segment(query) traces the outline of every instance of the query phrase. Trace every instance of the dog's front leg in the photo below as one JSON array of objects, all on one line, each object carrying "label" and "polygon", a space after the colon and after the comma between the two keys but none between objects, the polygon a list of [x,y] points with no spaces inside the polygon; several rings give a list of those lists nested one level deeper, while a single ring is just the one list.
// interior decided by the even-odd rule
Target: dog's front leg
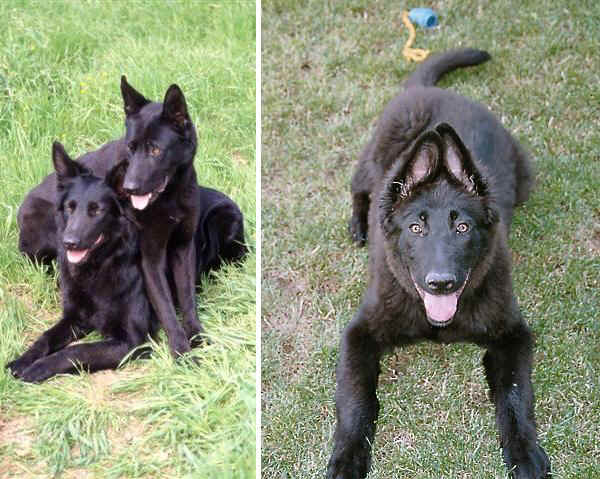
[{"label": "dog's front leg", "polygon": [[357,315],[344,330],[341,341],[340,356],[337,369],[336,409],[337,413],[337,424],[334,439],[334,449],[328,465],[327,479],[360,479],[366,476],[370,467],[371,449],[379,407],[376,391],[379,373],[380,347],[369,332],[367,326],[367,320],[362,307]]},{"label": "dog's front leg", "polygon": [[114,339],[110,339],[98,342],[79,344],[67,347],[37,360],[22,373],[22,380],[29,382],[41,382],[57,374],[73,373],[77,371],[77,365],[90,372],[108,369],[115,369],[126,355],[134,347],[126,342]]},{"label": "dog's front leg", "polygon": [[514,479],[540,479],[550,477],[550,462],[545,452],[537,442],[537,437],[534,410],[534,401],[531,378],[533,347],[533,337],[526,324],[522,321],[519,326],[489,348],[484,357],[484,365],[492,399],[496,408],[496,420],[500,435],[505,463]]},{"label": "dog's front leg", "polygon": [[174,277],[177,297],[183,318],[183,325],[187,338],[189,338],[194,348],[202,342],[201,334],[205,331],[197,317],[195,287],[196,281],[196,247],[194,241],[190,240],[188,243],[172,248],[169,252],[169,259],[170,267]]},{"label": "dog's front leg", "polygon": [[369,170],[374,144],[373,139],[367,146],[363,152],[360,160],[353,175],[351,184],[352,206],[352,216],[349,223],[349,231],[351,235],[351,239],[360,246],[366,245],[368,234],[368,215],[370,204],[370,195],[373,187],[372,186],[371,172]]},{"label": "dog's front leg", "polygon": [[37,360],[63,348],[72,342],[85,336],[90,330],[79,327],[65,315],[60,321],[42,334],[27,351],[18,358],[8,363],[6,366],[11,371],[14,376],[21,378],[25,370]]},{"label": "dog's front leg", "polygon": [[142,267],[147,293],[154,310],[159,320],[167,335],[171,352],[176,357],[190,351],[190,344],[182,327],[177,320],[176,313],[168,281],[165,274],[166,268],[166,248],[153,243],[144,242],[144,237],[142,237],[141,247],[142,251]]}]

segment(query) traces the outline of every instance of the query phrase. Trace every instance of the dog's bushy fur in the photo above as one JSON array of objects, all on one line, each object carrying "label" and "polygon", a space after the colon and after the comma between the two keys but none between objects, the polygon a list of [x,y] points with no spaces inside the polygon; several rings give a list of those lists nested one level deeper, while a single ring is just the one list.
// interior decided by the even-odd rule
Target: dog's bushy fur
[{"label": "dog's bushy fur", "polygon": [[510,251],[506,242],[514,207],[527,199],[533,179],[527,156],[498,120],[484,107],[451,92],[433,87],[441,75],[455,68],[481,63],[490,58],[486,52],[467,49],[448,52],[428,60],[405,82],[405,90],[389,103],[360,159],[352,182],[353,210],[350,228],[353,239],[361,245],[369,240],[369,283],[358,311],[342,335],[338,367],[336,396],[337,422],[334,449],[328,467],[328,479],[364,478],[368,471],[379,406],[376,394],[380,360],[386,351],[426,339],[444,343],[468,341],[487,349],[483,361],[497,420],[504,459],[514,478],[545,478],[550,474],[550,462],[537,441],[531,380],[533,337],[520,312],[512,290]]},{"label": "dog's bushy fur", "polygon": [[[155,334],[159,326],[146,295],[140,265],[140,252],[137,228],[127,216],[116,191],[127,166],[122,162],[108,172],[105,181],[93,175],[90,170],[69,158],[61,144],[55,143],[53,147],[53,159],[56,171],[56,190],[57,194],[55,219],[63,310],[63,315],[59,322],[47,331],[22,355],[7,366],[16,377],[28,382],[41,382],[57,374],[76,372],[78,367],[91,371],[116,368],[126,355]],[[105,337],[103,341],[67,346],[72,342],[82,338],[94,329]]]},{"label": "dog's bushy fur", "polygon": [[[248,250],[244,242],[243,216],[236,204],[225,195],[215,190],[199,186],[193,164],[197,146],[196,130],[189,116],[184,95],[177,85],[171,85],[166,92],[163,103],[151,102],[138,92],[122,77],[121,85],[126,121],[125,137],[107,144],[98,150],[82,156],[79,162],[100,177],[121,160],[127,160],[127,169],[119,187],[121,193],[131,198],[135,216],[141,227],[140,244],[142,255],[141,263],[149,298],[161,324],[165,328],[172,352],[178,356],[201,342],[202,328],[197,316],[195,300],[195,285],[205,273],[219,268],[223,262],[234,262],[242,259]],[[18,212],[18,222],[20,230],[19,249],[34,260],[49,263],[57,254],[57,233],[55,221],[50,212],[55,202],[56,174],[51,174],[27,195]],[[181,324],[177,322],[175,308],[177,304],[184,318]]]}]

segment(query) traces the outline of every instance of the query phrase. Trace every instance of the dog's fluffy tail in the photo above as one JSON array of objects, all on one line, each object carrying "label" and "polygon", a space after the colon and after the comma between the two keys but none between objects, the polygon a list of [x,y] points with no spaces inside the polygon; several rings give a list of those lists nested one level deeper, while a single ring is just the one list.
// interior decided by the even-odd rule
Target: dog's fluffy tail
[{"label": "dog's fluffy tail", "polygon": [[423,86],[427,87],[434,86],[441,77],[445,74],[459,68],[478,65],[489,60],[491,57],[486,51],[469,48],[452,50],[436,55],[432,56],[422,63],[417,69],[403,84],[404,88],[408,88],[416,86]]}]

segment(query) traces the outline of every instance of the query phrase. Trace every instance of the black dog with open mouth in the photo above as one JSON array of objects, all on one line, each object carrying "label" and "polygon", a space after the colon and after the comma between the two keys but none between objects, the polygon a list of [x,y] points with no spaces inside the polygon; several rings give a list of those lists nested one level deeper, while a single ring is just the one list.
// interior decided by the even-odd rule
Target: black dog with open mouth
[{"label": "black dog with open mouth", "polygon": [[441,75],[456,68],[478,64],[490,59],[486,52],[466,48],[429,58],[405,83],[405,90],[388,104],[373,136],[363,152],[352,182],[353,212],[349,230],[359,245],[369,241],[369,282],[358,311],[343,333],[338,364],[336,398],[337,420],[334,449],[328,465],[327,479],[363,479],[369,470],[379,404],[376,393],[381,357],[395,348],[427,339],[442,343],[470,341],[487,349],[483,361],[493,403],[505,462],[513,478],[542,479],[550,476],[550,461],[537,440],[531,377],[534,338],[522,317],[512,290],[511,261],[507,238],[514,207],[527,199],[532,181],[527,156],[498,120],[484,107],[451,92],[433,87]]},{"label": "black dog with open mouth", "polygon": [[[137,227],[128,217],[126,199],[120,199],[118,193],[127,165],[121,162],[111,170],[104,181],[76,161],[71,160],[60,143],[53,145],[53,157],[57,178],[56,222],[58,239],[58,264],[60,269],[63,315],[59,322],[48,330],[21,356],[7,365],[14,376],[28,382],[41,382],[57,374],[77,372],[78,366],[91,372],[116,368],[128,353],[156,334],[159,324],[147,298],[140,266],[140,253]],[[106,338],[101,341],[68,346],[73,342],[84,337],[95,329]]]}]

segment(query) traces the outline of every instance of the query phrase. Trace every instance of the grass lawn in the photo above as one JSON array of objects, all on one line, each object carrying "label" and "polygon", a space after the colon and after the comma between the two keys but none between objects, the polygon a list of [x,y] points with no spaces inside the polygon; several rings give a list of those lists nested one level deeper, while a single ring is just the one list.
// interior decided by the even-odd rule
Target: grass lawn
[{"label": "grass lawn", "polygon": [[[418,5],[392,1],[341,0],[336,2],[272,0],[263,2],[262,21],[262,384],[262,469],[264,478],[323,478],[331,448],[335,423],[334,376],[340,333],[357,309],[365,283],[367,252],[351,244],[346,228],[350,213],[349,181],[355,162],[385,104],[395,95],[403,78],[414,69],[400,54],[408,34],[401,21],[402,10]],[[427,3],[440,14],[440,26],[432,31],[417,30],[416,46],[436,52],[465,45],[489,50],[492,62],[448,75],[440,84],[488,105],[531,153],[538,173],[535,191],[527,204],[516,212],[511,236],[516,293],[525,316],[538,337],[533,376],[540,441],[551,458],[555,478],[600,478],[600,387],[599,383],[600,169],[600,64],[597,39],[600,6],[595,2],[437,1]],[[473,345],[444,346],[425,343],[398,351],[383,361],[378,394],[382,406],[375,439],[373,468],[369,478],[506,478],[481,361],[483,352]]]},{"label": "grass lawn", "polygon": [[[256,335],[255,278],[256,259],[255,180],[255,2],[113,1],[0,1],[0,165],[0,462],[0,477],[149,477],[255,478]],[[251,253],[242,268],[228,267],[204,282],[198,297],[198,312],[213,343],[195,351],[200,366],[190,361],[174,364],[163,336],[150,359],[133,362],[116,371],[58,377],[40,385],[28,385],[9,377],[3,367],[60,317],[60,300],[55,281],[41,268],[30,263],[17,251],[16,211],[26,193],[52,170],[51,142],[58,138],[75,157],[124,134],[124,117],[119,85],[121,74],[126,74],[131,84],[149,98],[161,101],[171,82],[181,86],[199,134],[199,147],[195,163],[200,183],[226,192],[242,207]]]}]

